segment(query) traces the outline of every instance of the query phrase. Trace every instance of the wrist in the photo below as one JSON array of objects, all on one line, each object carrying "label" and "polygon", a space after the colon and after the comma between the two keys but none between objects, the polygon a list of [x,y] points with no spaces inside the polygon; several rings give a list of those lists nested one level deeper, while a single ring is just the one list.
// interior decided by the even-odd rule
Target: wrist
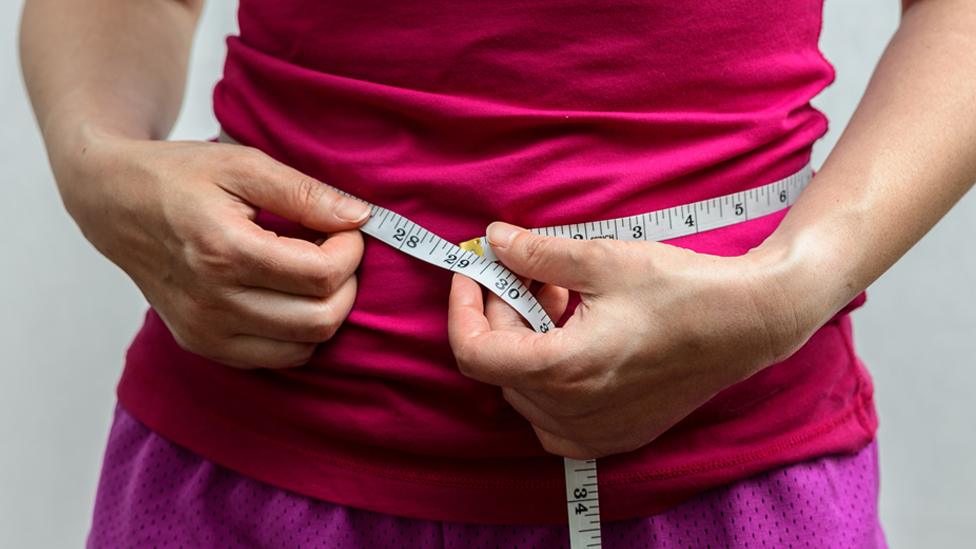
[{"label": "wrist", "polygon": [[134,154],[132,145],[137,141],[92,124],[79,124],[60,132],[49,140],[48,149],[52,169],[64,207],[89,242],[111,261],[118,264],[119,233],[129,230],[124,226],[129,220],[145,218],[136,210],[139,206],[132,190],[136,182],[143,180],[133,162],[140,155]]},{"label": "wrist", "polygon": [[133,141],[100,127],[83,123],[66,128],[53,135],[46,136],[48,152],[53,174],[65,207],[71,216],[80,224],[88,215],[87,209],[105,207],[106,199],[117,197],[121,189],[113,189],[113,173],[118,173],[128,156],[124,151],[125,141]]},{"label": "wrist", "polygon": [[777,361],[787,358],[808,340],[811,335],[831,318],[859,292],[851,282],[845,271],[847,261],[838,251],[842,249],[824,234],[817,234],[816,227],[788,233],[775,232],[760,245],[745,255],[756,275],[758,293],[765,297],[757,300],[769,324],[768,330],[778,338],[777,347],[780,351]]}]

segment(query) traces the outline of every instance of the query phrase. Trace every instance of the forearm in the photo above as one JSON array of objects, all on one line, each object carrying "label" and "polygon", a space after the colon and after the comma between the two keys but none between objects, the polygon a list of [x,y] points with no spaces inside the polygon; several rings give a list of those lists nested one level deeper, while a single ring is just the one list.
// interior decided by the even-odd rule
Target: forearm
[{"label": "forearm", "polygon": [[801,291],[823,321],[879,277],[934,225],[976,182],[976,55],[976,3],[971,0],[921,0],[908,9],[899,28],[883,56],[863,98],[841,138],[815,178],[772,236],[757,251],[757,255],[768,257],[794,290]]},{"label": "forearm", "polygon": [[38,122],[50,153],[59,153],[61,148],[76,143],[81,132],[96,129],[135,138],[164,138],[178,114],[182,99],[190,47],[201,4],[197,1],[159,0],[142,1],[98,0],[79,2],[60,0],[27,0],[21,24],[20,44],[22,69]]},{"label": "forearm", "polygon": [[98,219],[98,195],[118,195],[118,188],[99,192],[89,187],[107,178],[79,176],[80,171],[95,170],[95,137],[106,135],[142,139],[164,138],[174,122],[181,104],[192,37],[200,9],[201,1],[159,0],[91,0],[84,2],[65,0],[27,0],[21,21],[20,54],[25,81],[65,205],[85,231],[88,217]]}]

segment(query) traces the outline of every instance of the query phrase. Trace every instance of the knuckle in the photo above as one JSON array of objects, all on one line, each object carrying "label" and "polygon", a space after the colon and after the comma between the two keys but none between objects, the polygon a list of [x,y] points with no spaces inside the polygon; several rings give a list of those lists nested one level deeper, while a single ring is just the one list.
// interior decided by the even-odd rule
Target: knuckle
[{"label": "knuckle", "polygon": [[326,341],[331,339],[336,333],[341,324],[341,320],[332,305],[328,303],[322,303],[318,317],[313,323],[311,327],[312,337],[318,341]]},{"label": "knuckle", "polygon": [[605,239],[596,239],[589,242],[579,259],[580,264],[587,265],[599,265],[612,266],[616,255],[616,241]]},{"label": "knuckle", "polygon": [[324,297],[329,296],[335,293],[338,287],[336,280],[337,276],[329,272],[318,272],[311,275],[309,281],[317,295]]},{"label": "knuckle", "polygon": [[230,367],[243,370],[255,370],[260,368],[268,365],[260,363],[246,353],[242,353],[232,345],[228,345],[206,357]]},{"label": "knuckle", "polygon": [[290,366],[300,366],[309,362],[314,354],[317,348],[316,344],[306,344],[304,345],[298,345],[294,352]]},{"label": "knuckle", "polygon": [[[660,253],[653,253],[662,248],[656,247],[652,248],[650,253],[648,253],[647,242],[624,242],[626,252],[627,256],[626,261],[631,262],[643,271],[651,275],[656,276],[665,271],[667,266],[667,255]],[[664,243],[660,246],[667,246]]]},{"label": "knuckle", "polygon": [[293,187],[294,196],[296,203],[304,209],[310,210],[315,207],[318,206],[325,193],[325,189],[322,184],[307,176],[302,176],[297,181]]},{"label": "knuckle", "polygon": [[206,332],[208,326],[213,326],[216,322],[215,316],[228,310],[230,307],[221,296],[209,292],[201,291],[192,291],[187,294],[184,303],[184,313],[188,324],[199,327],[201,331]]},{"label": "knuckle", "polygon": [[458,356],[457,359],[457,365],[459,372],[463,375],[467,377],[472,377],[473,371],[471,367],[471,363],[465,358]]},{"label": "knuckle", "polygon": [[598,444],[593,444],[585,442],[578,443],[576,452],[579,454],[579,459],[591,459],[605,457],[619,452],[607,447],[602,447]]},{"label": "knuckle", "polygon": [[603,239],[596,239],[586,241],[567,247],[566,253],[570,262],[578,267],[589,270],[599,267],[610,267],[614,266],[613,256],[614,258],[613,249],[614,241]]},{"label": "knuckle", "polygon": [[308,363],[314,353],[316,348],[315,344],[293,344],[276,355],[268,359],[267,363],[262,365],[268,368],[277,369],[291,368],[301,366]]},{"label": "knuckle", "polygon": [[553,413],[562,417],[576,417],[577,404],[586,393],[581,382],[563,379],[550,382],[548,385],[546,391],[553,400]]},{"label": "knuckle", "polygon": [[203,355],[212,345],[206,336],[194,325],[186,325],[174,330],[173,335],[180,347],[187,351],[197,354]]},{"label": "knuckle", "polygon": [[184,327],[183,338],[188,346],[188,350],[197,354],[208,355],[214,352],[219,351],[222,347],[222,342],[220,338],[210,330],[207,330],[203,323],[199,322],[190,322]]},{"label": "knuckle", "polygon": [[226,155],[223,159],[223,163],[227,168],[232,176],[243,177],[253,176],[254,174],[263,172],[266,168],[267,157],[263,152],[256,148],[248,146],[238,145],[226,151]]},{"label": "knuckle", "polygon": [[459,372],[466,377],[473,377],[477,370],[475,363],[472,346],[469,344],[462,344],[455,350],[455,355]]},{"label": "knuckle", "polygon": [[595,397],[600,394],[599,381],[587,376],[562,375],[548,382],[543,390],[550,400],[551,413],[561,419],[577,421],[582,420],[591,415],[594,410]]},{"label": "knuckle", "polygon": [[215,228],[214,230],[208,231],[189,241],[184,253],[186,263],[190,271],[198,275],[221,278],[229,275],[234,272],[237,263],[236,259],[242,254],[240,248],[227,229]]},{"label": "knuckle", "polygon": [[549,394],[560,382],[561,376],[557,364],[547,363],[525,372],[523,374],[526,384],[537,388]]},{"label": "knuckle", "polygon": [[452,339],[451,343],[452,351],[458,363],[467,363],[470,359],[470,344],[464,337],[456,339]]},{"label": "knuckle", "polygon": [[188,326],[186,330],[179,333],[174,333],[174,337],[183,349],[187,351],[210,360],[226,363],[233,363],[226,344],[222,339],[211,335],[205,330],[200,329],[196,326]]},{"label": "knuckle", "polygon": [[267,157],[264,153],[255,147],[247,146],[239,146],[234,149],[232,165],[242,172],[247,173],[252,173],[264,167]]},{"label": "knuckle", "polygon": [[534,367],[524,372],[524,378],[526,382],[535,386],[546,392],[558,391],[566,379],[567,364],[572,360],[572,356],[540,349],[535,349],[533,354],[537,357]]},{"label": "knuckle", "polygon": [[253,359],[242,354],[230,344],[226,344],[214,348],[207,354],[201,356],[234,368],[248,370],[257,368],[261,365],[255,363]]},{"label": "knuckle", "polygon": [[549,453],[554,454],[558,454],[562,451],[561,445],[550,437],[540,437],[540,442],[544,450]]},{"label": "knuckle", "polygon": [[199,350],[202,348],[198,339],[195,335],[193,330],[186,330],[178,328],[174,328],[171,332],[173,337],[177,344],[182,350],[196,354],[200,354]]},{"label": "knuckle", "polygon": [[315,271],[310,276],[310,282],[321,297],[331,295],[337,291],[341,282],[339,279],[340,273],[339,267],[335,259],[324,253],[318,253],[318,266]]},{"label": "knuckle", "polygon": [[581,410],[578,406],[571,403],[559,401],[555,401],[550,406],[549,412],[554,419],[568,426],[573,426],[578,429],[585,424],[589,417],[587,413]]},{"label": "knuckle", "polygon": [[630,452],[638,449],[647,443],[634,439],[632,440],[623,440],[611,448],[602,449],[604,455],[616,454]]},{"label": "knuckle", "polygon": [[526,261],[530,264],[536,265],[542,263],[545,259],[548,251],[552,244],[553,237],[532,235],[528,237],[520,235],[524,239],[523,251]]},{"label": "knuckle", "polygon": [[324,323],[315,327],[315,339],[322,342],[331,340],[336,334],[341,324],[338,322],[331,322],[329,323]]}]

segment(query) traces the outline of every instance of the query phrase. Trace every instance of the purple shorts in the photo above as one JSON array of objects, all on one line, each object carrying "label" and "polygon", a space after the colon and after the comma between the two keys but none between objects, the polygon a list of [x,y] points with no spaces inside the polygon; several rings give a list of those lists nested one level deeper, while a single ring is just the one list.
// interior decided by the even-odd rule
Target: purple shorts
[{"label": "purple shorts", "polygon": [[[567,527],[554,525],[506,526],[454,523],[396,517],[312,499],[238,475],[158,436],[117,406],[101,473],[88,548],[161,547],[312,547],[335,548],[480,548],[517,547],[522,549],[568,547]],[[886,547],[877,512],[879,480],[876,442],[855,454],[827,456],[761,474],[697,496],[669,510],[650,517],[603,523],[603,545],[607,548],[791,548],[865,548]]]}]

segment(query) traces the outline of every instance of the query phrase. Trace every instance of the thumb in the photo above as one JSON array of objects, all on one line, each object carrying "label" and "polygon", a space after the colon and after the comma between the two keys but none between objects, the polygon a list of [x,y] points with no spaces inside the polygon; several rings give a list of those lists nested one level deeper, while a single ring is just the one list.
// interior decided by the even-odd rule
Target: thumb
[{"label": "thumb", "polygon": [[579,240],[538,235],[522,228],[502,222],[494,222],[487,228],[487,238],[492,250],[501,262],[515,273],[531,279],[549,283],[580,292],[591,292],[597,288],[600,279],[610,263],[609,250],[602,241]]},{"label": "thumb", "polygon": [[232,157],[230,177],[220,183],[225,190],[241,198],[248,203],[320,232],[335,232],[357,228],[369,217],[370,209],[366,203],[356,199],[340,195],[335,189],[276,160],[256,149],[240,147],[245,153]]}]

